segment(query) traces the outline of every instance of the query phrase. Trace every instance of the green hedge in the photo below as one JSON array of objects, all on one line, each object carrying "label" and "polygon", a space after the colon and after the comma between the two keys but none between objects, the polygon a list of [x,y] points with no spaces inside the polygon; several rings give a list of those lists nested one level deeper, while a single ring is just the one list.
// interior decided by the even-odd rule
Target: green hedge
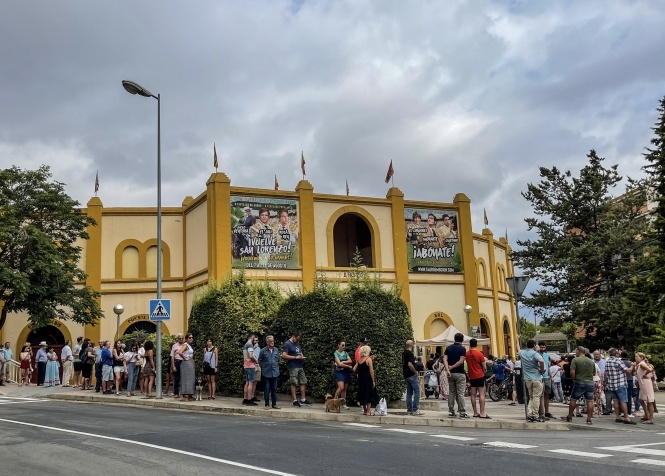
[{"label": "green hedge", "polygon": [[[162,367],[163,379],[165,379],[170,362],[169,358],[171,346],[177,341],[177,335],[170,335],[162,334]],[[156,334],[149,334],[142,331],[137,331],[137,332],[121,336],[120,339],[126,346],[127,351],[132,342],[139,342],[143,343],[149,340],[153,342],[156,345]],[[154,350],[156,360],[156,348]]]},{"label": "green hedge", "polygon": [[244,271],[234,275],[229,275],[220,283],[211,283],[199,292],[194,299],[189,320],[189,332],[193,333],[196,359],[197,374],[202,372],[202,354],[207,338],[212,338],[218,350],[219,362],[216,378],[217,391],[223,394],[242,394],[244,379],[242,347],[246,341],[248,333],[253,332],[261,336],[272,321],[284,298],[277,286],[266,281],[247,282]]}]

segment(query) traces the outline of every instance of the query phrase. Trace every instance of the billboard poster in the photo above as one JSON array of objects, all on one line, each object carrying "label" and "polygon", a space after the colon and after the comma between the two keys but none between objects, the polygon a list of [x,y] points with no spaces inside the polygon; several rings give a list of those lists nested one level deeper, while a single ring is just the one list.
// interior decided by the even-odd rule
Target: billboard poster
[{"label": "billboard poster", "polygon": [[299,232],[297,200],[289,199],[236,196],[231,196],[232,258],[233,268],[299,269],[299,251],[298,240]]},{"label": "billboard poster", "polygon": [[461,256],[459,250],[459,246],[456,210],[443,210],[412,208],[405,208],[405,224],[409,272],[444,273],[455,273],[462,272]]}]

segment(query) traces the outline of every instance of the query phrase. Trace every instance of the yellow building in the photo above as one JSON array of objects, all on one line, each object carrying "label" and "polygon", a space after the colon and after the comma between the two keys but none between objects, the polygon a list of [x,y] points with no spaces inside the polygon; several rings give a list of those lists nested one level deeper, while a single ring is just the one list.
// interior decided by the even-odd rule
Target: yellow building
[{"label": "yellow building", "polygon": [[[516,331],[514,302],[505,280],[514,273],[506,238],[496,240],[488,228],[477,234],[472,231],[469,197],[459,192],[450,204],[407,200],[398,188],[390,188],[385,198],[352,197],[316,193],[308,180],[300,181],[294,192],[235,187],[224,173],[213,173],[207,182],[205,191],[195,198],[186,197],[179,208],[162,208],[163,272],[163,298],[171,300],[171,319],[164,323],[164,333],[184,332],[187,328],[187,319],[197,288],[213,280],[222,280],[232,269],[245,268],[248,279],[270,279],[286,291],[299,285],[311,289],[317,273],[323,273],[328,279],[346,282],[354,252],[358,250],[368,271],[378,272],[386,286],[396,282],[402,285],[402,296],[409,308],[416,340],[437,336],[452,324],[462,331],[491,338],[491,345],[484,350],[494,355],[514,354]],[[25,316],[9,315],[0,337],[17,350],[28,338],[33,345],[44,338],[54,345],[80,336],[113,340],[118,322],[112,308],[121,303],[125,310],[119,320],[120,334],[155,328],[148,315],[148,301],[156,295],[156,208],[104,208],[100,198],[92,197],[84,211],[96,220],[97,226],[89,228],[90,239],[82,243],[81,267],[89,275],[86,284],[102,293],[100,303],[106,317],[96,326],[81,326],[68,321],[54,321],[52,325],[32,333]],[[472,307],[468,315],[463,308],[468,305]]]}]

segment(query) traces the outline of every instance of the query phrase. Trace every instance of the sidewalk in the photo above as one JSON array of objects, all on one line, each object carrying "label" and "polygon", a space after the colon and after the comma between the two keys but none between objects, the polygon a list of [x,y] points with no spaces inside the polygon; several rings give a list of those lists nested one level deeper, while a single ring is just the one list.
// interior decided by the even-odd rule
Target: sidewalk
[{"label": "sidewalk", "polygon": [[[519,405],[511,406],[505,401],[497,402],[487,401],[486,412],[493,418],[488,420],[473,418],[463,420],[448,417],[447,401],[431,399],[421,399],[421,410],[425,414],[419,417],[407,415],[403,402],[395,402],[400,408],[388,408],[388,416],[363,416],[357,406],[340,413],[326,413],[323,403],[317,403],[299,408],[291,407],[291,400],[279,399],[280,410],[266,410],[262,401],[258,406],[249,407],[241,405],[241,398],[217,396],[215,400],[207,400],[188,402],[182,402],[172,397],[165,396],[161,400],[144,398],[140,393],[133,397],[104,395],[90,391],[63,387],[46,388],[34,386],[18,387],[15,383],[0,387],[0,398],[49,398],[57,400],[91,403],[114,404],[177,410],[220,413],[282,419],[347,422],[352,423],[464,428],[476,428],[518,430],[541,430],[558,431],[581,430],[642,431],[665,432],[665,392],[657,393],[657,399],[661,413],[655,415],[655,425],[627,425],[615,423],[613,415],[593,418],[593,425],[585,425],[586,418],[574,418],[572,423],[562,421],[559,417],[567,415],[567,406],[559,403],[552,403],[549,410],[556,418],[544,423],[527,423],[524,418],[524,407]],[[466,398],[466,407],[468,414],[472,415],[470,401]],[[279,398],[287,398],[281,394]]]}]

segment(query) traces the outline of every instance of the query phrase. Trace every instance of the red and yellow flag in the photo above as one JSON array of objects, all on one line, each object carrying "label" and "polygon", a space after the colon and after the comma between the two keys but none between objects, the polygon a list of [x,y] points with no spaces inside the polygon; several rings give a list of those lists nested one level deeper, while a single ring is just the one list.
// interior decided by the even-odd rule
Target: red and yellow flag
[{"label": "red and yellow flag", "polygon": [[279,184],[276,176],[275,174],[274,183],[274,188],[275,190],[279,190]]},{"label": "red and yellow flag", "polygon": [[392,160],[391,160],[387,174],[385,179],[385,183],[389,183],[394,174],[394,172]]}]

